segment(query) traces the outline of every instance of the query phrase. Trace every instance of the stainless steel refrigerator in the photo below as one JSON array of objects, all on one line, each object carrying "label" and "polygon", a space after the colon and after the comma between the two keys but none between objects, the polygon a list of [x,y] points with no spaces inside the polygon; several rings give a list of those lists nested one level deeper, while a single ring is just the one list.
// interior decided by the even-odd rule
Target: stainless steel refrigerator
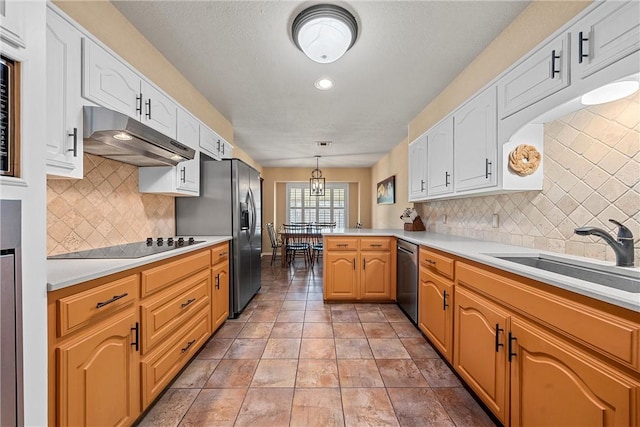
[{"label": "stainless steel refrigerator", "polygon": [[176,235],[186,236],[209,235],[231,235],[230,282],[230,317],[237,317],[260,288],[261,262],[261,187],[259,173],[254,169],[239,159],[232,159],[217,161],[201,153],[200,176],[200,197],[176,198]]}]

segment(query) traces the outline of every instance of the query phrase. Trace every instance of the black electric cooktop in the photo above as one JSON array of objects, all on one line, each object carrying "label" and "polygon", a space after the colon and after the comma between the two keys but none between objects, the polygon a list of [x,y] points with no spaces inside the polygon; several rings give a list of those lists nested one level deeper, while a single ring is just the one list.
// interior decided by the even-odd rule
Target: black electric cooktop
[{"label": "black electric cooktop", "polygon": [[165,239],[160,237],[155,239],[149,238],[145,241],[93,249],[62,254],[48,257],[48,259],[133,259],[177,249],[195,244],[205,242],[196,240],[192,237],[187,238],[179,237],[170,237]]}]

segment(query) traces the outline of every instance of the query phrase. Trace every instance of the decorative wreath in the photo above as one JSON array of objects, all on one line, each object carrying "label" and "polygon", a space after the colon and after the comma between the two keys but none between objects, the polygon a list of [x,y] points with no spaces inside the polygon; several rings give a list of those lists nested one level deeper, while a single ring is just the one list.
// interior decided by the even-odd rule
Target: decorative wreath
[{"label": "decorative wreath", "polygon": [[533,145],[521,144],[514,149],[509,155],[509,168],[515,173],[521,176],[525,176],[533,174],[539,166],[541,159],[541,155]]}]

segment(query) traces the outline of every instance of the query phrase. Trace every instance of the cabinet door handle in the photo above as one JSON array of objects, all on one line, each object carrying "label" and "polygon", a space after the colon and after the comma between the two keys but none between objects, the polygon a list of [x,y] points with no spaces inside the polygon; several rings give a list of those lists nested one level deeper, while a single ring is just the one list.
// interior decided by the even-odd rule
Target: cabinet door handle
[{"label": "cabinet door handle", "polygon": [[446,291],[445,289],[443,292],[443,310],[446,310],[449,305],[447,302],[447,299],[449,295]]},{"label": "cabinet door handle", "polygon": [[503,329],[499,327],[499,323],[496,323],[495,328],[495,351],[498,352],[499,352],[499,347],[505,346],[504,345],[504,344],[500,342],[499,336],[500,332],[504,332],[504,329]]},{"label": "cabinet door handle", "polygon": [[508,361],[511,362],[513,357],[518,356],[516,355],[518,354],[513,351],[513,341],[515,341],[518,339],[515,337],[513,337],[511,332],[509,332],[508,337]]},{"label": "cabinet door handle", "polygon": [[589,56],[590,55],[584,53],[584,42],[588,41],[589,39],[588,37],[584,37],[582,32],[583,31],[579,32],[578,43],[578,62],[581,63],[583,62],[583,58],[588,58]]},{"label": "cabinet door handle", "polygon": [[366,258],[363,258],[363,270],[367,269],[366,268]]},{"label": "cabinet door handle", "polygon": [[492,162],[487,158],[486,157],[485,166],[485,178],[488,179],[492,174],[492,172],[490,170],[491,165],[492,167]]},{"label": "cabinet door handle", "polygon": [[216,277],[216,289],[220,289],[220,274],[217,274]]},{"label": "cabinet door handle", "polygon": [[353,266],[354,271],[356,268],[356,262],[355,257],[352,262]]},{"label": "cabinet door handle", "polygon": [[449,185],[449,180],[450,174],[447,172],[445,172],[445,187],[448,187]]},{"label": "cabinet door handle", "polygon": [[225,153],[225,145],[223,142],[221,145],[221,153],[224,157]]},{"label": "cabinet door handle", "polygon": [[218,138],[217,143],[217,150],[219,154],[220,152],[220,150],[221,142]]},{"label": "cabinet door handle", "polygon": [[181,353],[183,353],[187,352],[190,347],[196,342],[196,339],[189,341],[185,347],[181,349]]},{"label": "cabinet door handle", "polygon": [[139,96],[136,96],[136,112],[138,115],[142,115],[142,93],[140,93]]},{"label": "cabinet door handle", "polygon": [[421,190],[419,191],[424,191],[424,186],[425,182],[422,178],[421,183]]},{"label": "cabinet door handle", "polygon": [[74,126],[73,133],[69,133],[68,136],[73,137],[73,147],[74,148],[66,150],[69,152],[73,152],[73,157],[77,157],[77,133],[78,129],[75,127]]},{"label": "cabinet door handle", "polygon": [[145,103],[145,104],[147,108],[146,114],[145,114],[148,120],[149,119],[150,121],[151,117],[151,101],[149,98]]},{"label": "cabinet door handle", "polygon": [[129,328],[132,329],[130,330],[135,332],[135,340],[132,344],[131,342],[131,346],[134,346],[135,350],[135,351],[139,351],[139,322],[136,322],[135,326],[133,328]]},{"label": "cabinet door handle", "polygon": [[560,55],[556,55],[556,49],[552,50],[551,63],[551,79],[554,79],[556,74],[560,74],[560,70],[556,70],[556,60],[558,60],[562,57]]},{"label": "cabinet door handle", "polygon": [[185,308],[191,304],[196,301],[196,298],[192,298],[186,301],[186,302],[181,304],[181,308]]},{"label": "cabinet door handle", "polygon": [[101,308],[114,302],[127,296],[128,296],[128,293],[122,293],[124,294],[114,296],[110,299],[106,301],[100,302],[99,301],[96,305],[96,308]]},{"label": "cabinet door handle", "polygon": [[182,167],[181,170],[181,179],[180,177],[181,182],[185,183],[186,181],[186,167]]}]

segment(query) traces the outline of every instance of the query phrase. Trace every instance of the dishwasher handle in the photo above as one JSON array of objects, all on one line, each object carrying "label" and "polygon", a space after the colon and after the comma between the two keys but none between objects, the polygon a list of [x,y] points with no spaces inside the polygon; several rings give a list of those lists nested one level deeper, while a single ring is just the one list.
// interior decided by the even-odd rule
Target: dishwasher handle
[{"label": "dishwasher handle", "polygon": [[409,250],[404,248],[405,247],[398,246],[397,249],[399,251],[404,252],[410,255],[414,256],[415,254],[415,252]]}]

